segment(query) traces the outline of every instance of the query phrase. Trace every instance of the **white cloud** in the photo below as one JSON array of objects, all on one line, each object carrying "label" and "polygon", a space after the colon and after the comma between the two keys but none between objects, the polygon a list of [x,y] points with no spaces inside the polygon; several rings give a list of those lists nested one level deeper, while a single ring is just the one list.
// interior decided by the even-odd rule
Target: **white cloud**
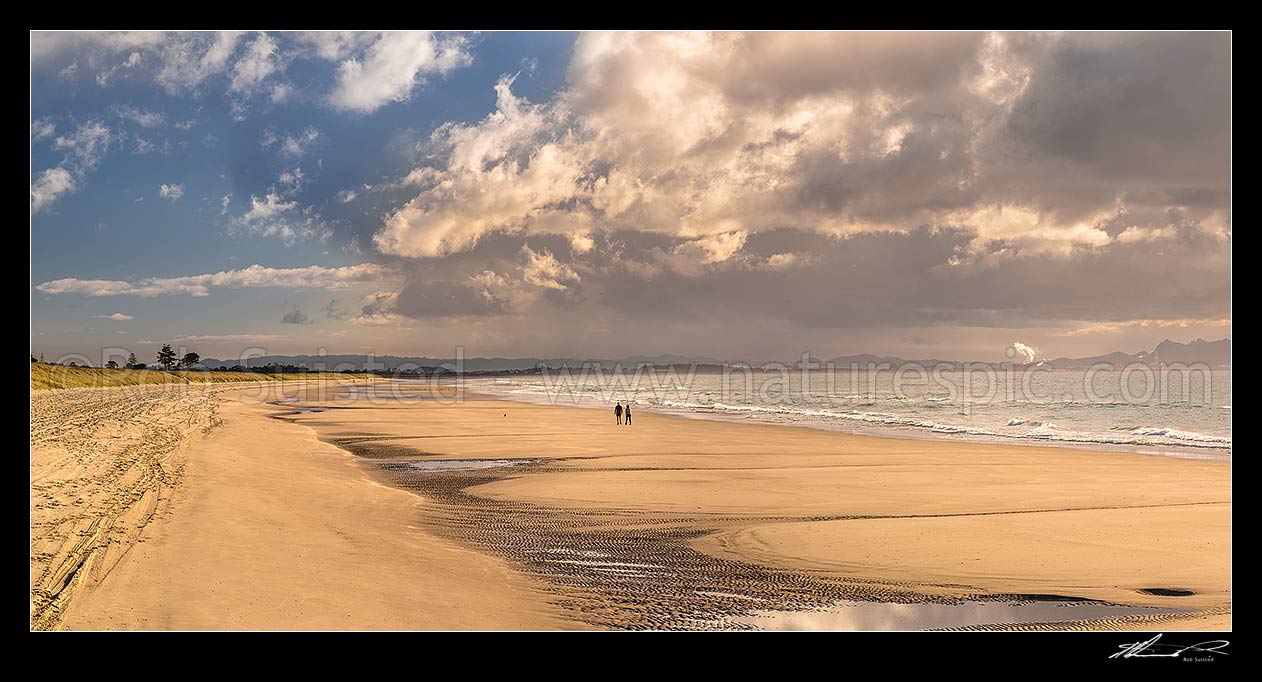
[{"label": "white cloud", "polygon": [[238,31],[223,31],[210,34],[177,34],[164,42],[162,53],[162,67],[156,77],[158,83],[170,94],[176,94],[196,88],[207,78],[225,71],[242,34]]},{"label": "white cloud", "polygon": [[30,38],[31,64],[40,64],[86,46],[98,47],[110,52],[127,52],[138,49],[145,49],[159,46],[168,37],[162,32],[146,31],[42,31],[32,32]]},{"label": "white cloud", "polygon": [[1062,332],[1058,335],[1067,337],[1090,336],[1101,334],[1119,334],[1132,329],[1141,328],[1170,328],[1185,329],[1189,327],[1223,327],[1230,328],[1232,324],[1232,319],[1214,319],[1142,319],[1111,322],[1092,323]]},{"label": "white cloud", "polygon": [[336,61],[349,56],[372,42],[376,36],[375,32],[365,31],[351,31],[347,30],[333,31],[302,31],[292,34],[294,39],[299,43],[307,46],[312,49],[316,56],[327,61]]},{"label": "white cloud", "polygon": [[107,70],[97,74],[96,79],[98,86],[104,88],[108,86],[115,76],[121,71],[128,71],[134,68],[140,64],[142,58],[139,52],[131,52],[125,61]]},{"label": "white cloud", "polygon": [[53,203],[58,197],[75,189],[76,183],[70,173],[61,168],[52,168],[43,172],[40,176],[31,186],[30,191],[32,212],[38,213]]},{"label": "white cloud", "polygon": [[73,56],[78,58],[62,68],[58,77],[68,82],[77,82],[81,76],[92,78],[103,88],[130,72],[152,74],[153,80],[169,94],[202,94],[204,85],[213,78],[224,78],[228,91],[240,97],[230,102],[234,121],[246,118],[246,99],[262,92],[274,103],[288,102],[298,94],[294,87],[278,78],[293,59],[316,59],[337,63],[335,82],[326,100],[331,106],[348,112],[369,113],[388,103],[406,100],[427,77],[445,74],[472,62],[464,34],[437,34],[426,31],[332,31],[288,32],[283,37],[262,32],[217,31],[58,32],[33,33],[31,39],[32,68]]},{"label": "white cloud", "polygon": [[414,257],[440,256],[471,249],[482,236],[497,231],[519,231],[533,227],[539,232],[588,233],[588,218],[577,212],[552,208],[574,197],[587,164],[581,148],[566,141],[556,141],[551,133],[562,124],[563,110],[533,105],[511,94],[512,78],[502,78],[497,84],[497,110],[474,125],[448,124],[435,131],[430,143],[435,153],[445,156],[445,168],[418,167],[400,182],[423,188],[419,195],[389,215],[385,227],[374,236],[374,242],[383,253]]},{"label": "white cloud", "polygon": [[133,316],[117,312],[109,315],[98,315],[92,316],[97,319],[106,319],[116,321],[127,321],[135,319]]},{"label": "white cloud", "polygon": [[55,135],[55,125],[49,119],[44,118],[35,120],[31,124],[31,141],[32,143]]},{"label": "white cloud", "polygon": [[286,188],[286,194],[291,194],[299,190],[304,183],[304,175],[300,167],[295,168],[284,171],[278,176],[277,182]]},{"label": "white cloud", "polygon": [[[470,63],[471,58],[466,50],[464,38],[459,36],[439,36],[423,31],[389,31],[383,33],[368,47],[356,56],[341,62],[338,69],[337,83],[328,101],[336,108],[362,113],[369,113],[388,103],[407,100],[417,82],[427,74],[442,74]],[[323,55],[342,54],[344,42],[339,39],[320,42],[317,46]]]},{"label": "white cloud", "polygon": [[273,86],[269,95],[272,103],[278,104],[282,104],[292,99],[295,93],[295,89],[289,83],[280,83]]},{"label": "white cloud", "polygon": [[[297,201],[287,200],[279,193],[273,191],[261,198],[252,194],[250,201],[250,209],[233,222],[238,226],[265,237],[277,237],[287,244],[293,244],[303,240],[315,238],[325,240],[331,235],[331,229],[313,206],[301,207]],[[282,174],[280,181],[301,182],[301,173]]]},{"label": "white cloud", "polygon": [[1174,228],[1168,227],[1145,228],[1133,225],[1128,227],[1115,237],[1116,241],[1120,243],[1132,243],[1147,242],[1174,238],[1177,234]]},{"label": "white cloud", "polygon": [[249,44],[244,53],[234,64],[230,85],[232,92],[250,92],[268,77],[280,69],[277,44],[265,33],[261,33]]},{"label": "white cloud", "polygon": [[297,133],[280,135],[273,129],[269,128],[265,130],[260,144],[265,148],[276,147],[280,156],[288,158],[297,158],[303,156],[320,137],[319,131],[310,126]]},{"label": "white cloud", "polygon": [[183,196],[184,190],[183,185],[179,184],[162,184],[159,189],[159,195],[164,198],[170,199],[171,201],[175,201],[179,199]]},{"label": "white cloud", "polygon": [[291,339],[288,335],[265,334],[231,334],[227,335],[194,335],[177,337],[171,340],[175,343],[250,343],[283,341]]},{"label": "white cloud", "polygon": [[545,249],[539,252],[533,250],[527,245],[523,245],[522,252],[527,258],[527,263],[522,269],[524,280],[532,285],[550,289],[563,290],[567,288],[566,282],[575,282],[580,280],[579,275],[569,266],[558,261],[553,254]]},{"label": "white cloud", "polygon": [[510,284],[507,278],[491,270],[485,270],[478,274],[469,276],[469,281],[483,298],[489,301],[495,301],[505,297],[511,288]]},{"label": "white cloud", "polygon": [[164,126],[167,124],[165,114],[127,105],[116,105],[113,110],[116,115],[125,120],[130,121],[144,128],[156,128]]},{"label": "white cloud", "polygon": [[269,193],[262,199],[251,195],[251,209],[241,218],[248,223],[257,223],[272,220],[286,212],[296,209],[298,205],[296,201],[284,201],[275,193]]},{"label": "white cloud", "polygon": [[796,253],[776,253],[768,257],[767,264],[771,269],[780,270],[787,269],[791,267],[800,260]]},{"label": "white cloud", "polygon": [[738,231],[713,235],[685,242],[674,249],[674,254],[698,259],[704,263],[719,263],[727,260],[743,247],[747,237],[747,233]]},{"label": "white cloud", "polygon": [[595,241],[589,233],[585,232],[576,232],[569,235],[570,242],[572,250],[577,253],[585,253],[592,250],[595,245]]},{"label": "white cloud", "polygon": [[57,137],[53,144],[54,148],[66,152],[66,162],[75,166],[80,173],[95,167],[108,151],[114,137],[110,128],[97,121],[90,121],[80,125],[70,134]]},{"label": "white cloud", "polygon": [[207,296],[212,287],[247,288],[262,287],[338,289],[361,283],[392,281],[397,277],[392,269],[374,263],[333,268],[314,266],[295,268],[270,268],[259,265],[216,273],[168,278],[147,278],[131,282],[123,280],[89,280],[74,278],[59,279],[37,285],[36,290],[46,294],[74,294],[90,296],[132,296],[151,297],[163,295],[180,295]]},{"label": "white cloud", "polygon": [[1010,357],[1017,357],[1026,363],[1030,363],[1034,362],[1038,354],[1038,350],[1019,341],[1014,341],[1011,346],[1011,352]]},{"label": "white cloud", "polygon": [[[718,264],[738,253],[743,236],[777,228],[806,230],[833,236],[909,231],[926,224],[966,228],[976,233],[970,252],[1000,241],[1011,247],[1003,256],[1043,254],[1069,256],[1078,250],[1105,248],[1114,239],[1096,224],[1104,213],[1114,214],[1126,196],[1074,172],[1065,159],[1013,155],[1012,108],[1028,86],[1031,64],[1065,36],[1013,34],[1005,39],[965,32],[925,33],[912,38],[878,33],[613,32],[580,35],[567,71],[568,86],[547,103],[535,104],[513,95],[511,77],[497,83],[497,109],[479,122],[441,125],[422,148],[424,161],[389,186],[416,188],[412,198],[388,213],[373,242],[385,254],[429,259],[470,250],[489,234],[555,234],[569,238],[579,254],[596,231],[634,230],[668,235],[680,241],[678,254]],[[1199,188],[1203,173],[1178,180]],[[1122,241],[1162,234],[1134,232]],[[1037,182],[1050,173],[1057,183]]]},{"label": "white cloud", "polygon": [[355,190],[347,189],[349,190],[344,190],[338,193],[337,198],[339,202],[345,204],[353,201],[359,196]]}]

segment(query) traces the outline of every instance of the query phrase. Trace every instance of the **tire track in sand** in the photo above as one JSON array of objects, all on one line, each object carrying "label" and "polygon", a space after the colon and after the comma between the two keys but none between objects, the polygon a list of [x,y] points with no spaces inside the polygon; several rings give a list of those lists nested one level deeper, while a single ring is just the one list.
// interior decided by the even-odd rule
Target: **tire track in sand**
[{"label": "tire track in sand", "polygon": [[56,629],[71,601],[86,588],[101,581],[134,544],[172,488],[179,483],[184,466],[179,447],[193,434],[209,430],[219,423],[217,394],[232,387],[181,384],[31,392],[31,629]]}]

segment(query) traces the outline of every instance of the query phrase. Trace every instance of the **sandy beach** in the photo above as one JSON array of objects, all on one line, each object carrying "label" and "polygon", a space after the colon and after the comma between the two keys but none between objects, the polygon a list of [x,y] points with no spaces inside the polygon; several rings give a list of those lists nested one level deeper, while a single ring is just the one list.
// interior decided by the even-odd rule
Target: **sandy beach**
[{"label": "sandy beach", "polygon": [[[140,509],[121,519],[111,514],[115,498],[130,492],[123,481],[110,475],[127,453],[144,446],[145,437],[167,426],[144,415],[122,415],[103,423],[90,442],[94,450],[80,454],[78,467],[54,469],[49,463],[64,451],[62,439],[50,437],[32,457],[33,518],[44,518],[47,506],[35,491],[89,491],[78,506],[86,511],[68,533],[73,539],[83,525],[105,528],[105,536],[118,536],[61,553],[87,557],[88,568],[75,578],[62,613],[36,601],[33,624],[72,630],[236,630],[552,629],[572,626],[502,563],[427,534],[418,527],[417,498],[377,483],[343,451],[317,440],[310,429],[266,417],[279,409],[266,402],[299,392],[299,384],[281,388],[257,389],[188,387],[177,391],[99,391],[93,396],[76,395],[69,412],[99,420],[102,406],[135,402],[138,394],[165,411],[216,425],[214,429],[181,442],[163,456],[161,466],[172,472],[166,485],[153,487]],[[59,402],[56,396],[32,393],[32,409],[38,418]],[[48,561],[32,562],[32,579],[35,585],[49,584]],[[39,548],[59,541],[45,530],[67,530],[41,523]],[[128,445],[104,449],[121,438]]]},{"label": "sandy beach", "polygon": [[[794,427],[710,421],[637,412],[634,427],[619,427],[605,411],[524,404],[468,395],[460,404],[431,399],[414,384],[412,401],[330,400],[288,384],[279,390],[301,401],[242,399],[260,389],[197,387],[143,401],[119,401],[103,390],[90,399],[32,392],[32,625],[65,629],[707,629],[727,627],[749,610],[817,610],[841,599],[918,604],[1050,596],[1165,609],[1158,615],[1132,615],[1021,627],[1120,629],[1230,629],[1231,464],[1112,452],[856,436]],[[97,425],[87,433],[58,426],[75,418]],[[433,460],[455,460],[449,469],[433,470]],[[145,436],[154,432],[173,434],[161,443]]]}]

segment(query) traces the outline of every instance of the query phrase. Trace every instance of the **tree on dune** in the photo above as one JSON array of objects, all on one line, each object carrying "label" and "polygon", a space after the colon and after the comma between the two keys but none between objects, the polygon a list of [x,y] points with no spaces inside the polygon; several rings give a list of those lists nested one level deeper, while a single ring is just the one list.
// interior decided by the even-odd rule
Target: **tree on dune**
[{"label": "tree on dune", "polygon": [[115,360],[110,360],[105,364],[106,368],[111,369],[117,369],[119,365]]},{"label": "tree on dune", "polygon": [[125,366],[128,369],[137,369],[139,364],[134,352],[129,354],[128,359]]},{"label": "tree on dune", "polygon": [[186,368],[196,365],[200,362],[200,355],[194,352],[187,352],[181,360],[181,364]]},{"label": "tree on dune", "polygon": [[164,344],[157,355],[157,361],[165,369],[169,369],[176,363],[177,357],[175,352],[169,344]]}]

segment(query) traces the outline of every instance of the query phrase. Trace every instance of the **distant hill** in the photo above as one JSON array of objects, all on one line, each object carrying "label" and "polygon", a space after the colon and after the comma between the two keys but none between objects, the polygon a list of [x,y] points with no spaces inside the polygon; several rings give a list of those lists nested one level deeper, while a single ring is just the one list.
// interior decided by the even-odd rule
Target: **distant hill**
[{"label": "distant hill", "polygon": [[[1140,351],[1135,353],[1115,352],[1097,356],[1074,358],[1063,357],[1041,362],[1054,368],[1085,368],[1102,363],[1119,366],[1138,362],[1150,365],[1179,363],[1188,364],[1202,363],[1215,367],[1231,367],[1231,339],[1209,342],[1199,339],[1186,344],[1165,340],[1152,352]],[[699,371],[719,371],[724,366],[740,365],[761,366],[760,362],[725,362],[711,357],[693,357],[671,354],[630,356],[616,359],[542,358],[535,357],[515,358],[466,358],[463,364],[467,372],[508,372],[530,370],[543,366],[552,368],[580,366],[597,362],[607,369],[619,364],[627,368],[643,365],[687,367],[695,363]],[[254,358],[245,361],[204,358],[200,365],[210,368],[238,366],[259,367],[277,364],[332,371],[351,370],[386,370],[450,367],[455,363],[452,359],[420,356],[310,355],[273,355]],[[909,360],[893,356],[857,354],[840,356],[827,360],[810,357],[821,368],[831,363],[834,368],[877,366],[884,364],[894,367],[910,364],[932,367],[941,365],[1011,367],[1026,363],[972,363],[934,359]],[[801,361],[797,358],[783,363],[786,367],[795,368]]]},{"label": "distant hill", "polygon": [[1115,352],[1104,355],[1079,358],[1057,358],[1046,363],[1055,368],[1084,368],[1103,363],[1118,366],[1130,364],[1138,362],[1146,364],[1151,354],[1143,351],[1134,354],[1121,352]]},{"label": "distant hill", "polygon": [[[247,360],[204,358],[199,365],[210,368],[239,366],[263,367],[275,364],[296,366],[333,371],[346,369],[363,370],[378,370],[415,369],[421,367],[453,367],[455,360],[450,358],[434,358],[423,356],[404,356],[328,355],[323,356],[301,355],[272,355],[251,358]],[[687,365],[693,363],[721,365],[722,361],[712,358],[690,358],[686,356],[664,354],[653,356],[634,356],[618,359],[543,358],[534,357],[514,358],[464,358],[463,365],[466,371],[477,372],[515,371],[533,369],[543,365],[550,367],[580,366],[586,363],[598,363],[608,368],[620,363],[623,367],[634,367],[641,364],[664,365]]]},{"label": "distant hill", "polygon": [[1231,340],[1227,339],[1211,342],[1198,339],[1186,344],[1179,343],[1168,339],[1161,342],[1151,353],[1143,351],[1132,354],[1116,352],[1105,355],[1082,358],[1058,358],[1048,363],[1056,368],[1083,368],[1102,363],[1118,366],[1134,363],[1139,363],[1155,366],[1163,364],[1204,364],[1213,367],[1231,367]]},{"label": "distant hill", "polygon": [[[262,367],[274,364],[299,366],[334,371],[345,369],[366,370],[380,370],[413,369],[419,367],[437,367],[454,364],[454,359],[434,358],[419,356],[370,356],[361,355],[276,355],[255,357],[247,360],[203,358],[200,364],[212,368],[240,365],[248,367]],[[496,371],[528,369],[544,364],[555,367],[565,364],[574,364],[579,361],[567,358],[465,358],[464,368],[469,371]]]},{"label": "distant hill", "polygon": [[1195,363],[1203,363],[1216,366],[1231,365],[1231,339],[1225,339],[1212,342],[1196,339],[1187,344],[1182,344],[1169,340],[1165,340],[1156,347],[1153,354],[1157,357],[1159,362],[1167,364],[1176,363],[1190,364]]}]

